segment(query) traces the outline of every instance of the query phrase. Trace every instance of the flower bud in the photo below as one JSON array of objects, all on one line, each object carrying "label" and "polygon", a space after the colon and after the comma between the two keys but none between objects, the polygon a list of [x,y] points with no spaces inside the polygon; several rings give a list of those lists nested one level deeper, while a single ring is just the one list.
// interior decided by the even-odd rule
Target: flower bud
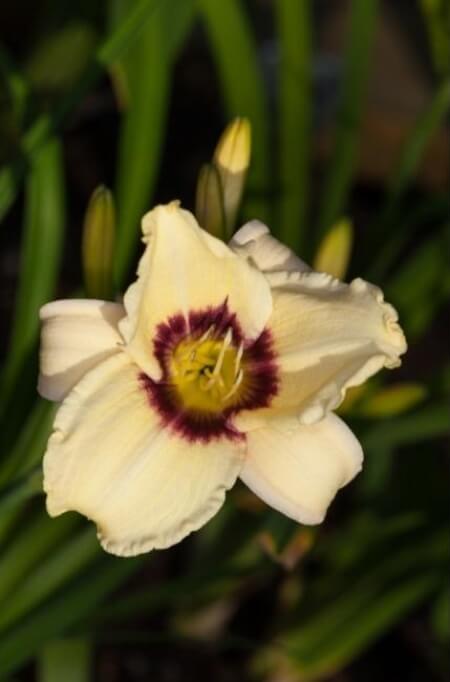
[{"label": "flower bud", "polygon": [[426,387],[419,383],[415,382],[404,382],[394,384],[381,389],[362,403],[358,411],[361,416],[379,418],[399,415],[410,410],[425,399],[427,392]]},{"label": "flower bud", "polygon": [[112,192],[104,186],[100,186],[93,192],[86,211],[84,223],[82,249],[82,258],[86,295],[91,298],[108,299],[114,299],[113,272],[113,264],[115,229],[115,210]]},{"label": "flower bud", "polygon": [[251,149],[251,126],[249,120],[245,118],[236,118],[227,127],[221,137],[214,153],[213,161],[218,171],[222,187],[226,229],[227,235],[231,237],[242,197],[250,161]]},{"label": "flower bud", "polygon": [[226,240],[222,186],[217,168],[211,164],[204,164],[200,172],[197,185],[195,213],[198,221],[202,228],[206,230],[215,237]]},{"label": "flower bud", "polygon": [[353,230],[350,221],[346,219],[342,219],[335,224],[324,238],[319,246],[313,265],[314,270],[327,273],[339,279],[344,280],[347,271],[350,258],[353,240]]}]

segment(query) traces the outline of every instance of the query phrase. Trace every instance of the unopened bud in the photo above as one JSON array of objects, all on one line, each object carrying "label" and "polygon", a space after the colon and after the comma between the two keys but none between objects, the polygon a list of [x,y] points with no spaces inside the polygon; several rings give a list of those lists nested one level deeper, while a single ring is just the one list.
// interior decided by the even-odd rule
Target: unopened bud
[{"label": "unopened bud", "polygon": [[222,187],[225,220],[227,235],[231,237],[242,197],[251,156],[251,126],[249,120],[245,118],[236,118],[227,127],[221,137],[214,153],[213,161],[218,171]]},{"label": "unopened bud", "polygon": [[347,272],[353,241],[353,231],[352,226],[349,220],[343,219],[334,225],[324,238],[319,246],[313,265],[314,270],[327,273],[339,279],[343,280]]},{"label": "unopened bud", "polygon": [[202,228],[206,230],[215,237],[226,240],[222,186],[217,168],[211,164],[205,164],[201,169],[199,176],[197,185],[195,213],[198,221]]},{"label": "unopened bud", "polygon": [[410,410],[425,399],[427,392],[426,387],[421,384],[414,382],[404,382],[391,385],[379,390],[373,395],[362,403],[358,411],[361,416],[377,418],[395,416],[401,414]]},{"label": "unopened bud", "polygon": [[82,249],[82,258],[86,295],[91,298],[114,299],[113,272],[114,241],[115,237],[115,212],[113,196],[110,190],[101,185],[93,192],[85,214]]}]

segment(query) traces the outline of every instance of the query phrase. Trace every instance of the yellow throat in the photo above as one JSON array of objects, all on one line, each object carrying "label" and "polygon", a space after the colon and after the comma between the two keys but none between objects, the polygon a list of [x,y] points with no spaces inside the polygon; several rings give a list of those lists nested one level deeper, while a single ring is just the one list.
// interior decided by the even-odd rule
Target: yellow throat
[{"label": "yellow throat", "polygon": [[232,345],[232,330],[230,327],[223,338],[219,339],[210,338],[212,330],[208,330],[203,336],[197,339],[185,339],[178,344],[174,351],[169,363],[169,369],[170,381],[182,403],[184,408],[213,413],[221,412],[227,407],[236,403],[244,377],[244,372],[242,368],[243,343],[238,347]]}]

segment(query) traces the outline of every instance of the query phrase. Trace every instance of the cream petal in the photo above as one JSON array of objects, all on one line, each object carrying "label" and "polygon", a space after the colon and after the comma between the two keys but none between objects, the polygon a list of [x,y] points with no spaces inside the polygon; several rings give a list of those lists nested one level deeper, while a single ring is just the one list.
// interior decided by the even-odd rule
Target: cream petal
[{"label": "cream petal", "polygon": [[46,400],[61,401],[65,396],[89,369],[119,350],[123,340],[118,330],[118,323],[125,313],[123,306],[119,304],[97,300],[59,300],[44,305],[39,312],[42,324],[40,354],[40,373],[38,383],[38,391]]},{"label": "cream petal", "polygon": [[47,494],[47,507],[50,515],[54,516],[74,509],[96,522],[101,543],[106,550],[117,555],[128,556],[172,545],[207,522],[222,505],[226,491],[235,483],[243,462],[242,444],[224,440],[211,441],[207,444],[189,443],[161,425],[139,380],[140,370],[123,352],[103,362],[85,376],[67,397],[59,410],[44,459],[44,488]]},{"label": "cream petal", "polygon": [[200,310],[220,305],[227,301],[229,310],[236,315],[246,338],[256,338],[263,329],[272,310],[270,288],[265,278],[258,270],[236,255],[222,242],[200,229],[192,214],[180,208],[176,201],[166,206],[158,206],[143,218],[144,241],[149,243],[138,267],[138,279],[126,292],[124,302],[128,317],[119,326],[128,343],[128,351],[135,361],[148,375],[157,380],[161,377],[161,369],[152,349],[152,342],[157,326],[176,314],[187,316],[191,310]]},{"label": "cream petal", "polygon": [[360,279],[353,280],[350,285],[344,284],[323,273],[305,273],[288,284],[272,289],[274,310],[268,324],[272,332],[280,375],[279,392],[268,410],[239,414],[236,423],[238,428],[245,431],[259,426],[268,418],[286,418],[296,415],[302,423],[307,424],[320,420],[327,412],[336,408],[342,401],[348,388],[360,384],[383,367],[392,368],[400,365],[399,356],[406,351],[406,343],[395,309],[384,301],[382,293],[378,288]]},{"label": "cream petal", "polygon": [[280,277],[285,273],[310,271],[309,266],[300,259],[287,246],[271,236],[268,226],[257,220],[252,220],[243,225],[235,234],[229,244],[230,248],[240,256],[253,262],[264,274],[276,274]]},{"label": "cream petal", "polygon": [[289,433],[277,430],[275,426],[256,430],[247,435],[248,441],[248,454],[240,476],[244,482],[252,491],[273,508],[293,519],[304,524],[317,524],[323,520],[328,507],[339,489],[352,480],[361,469],[363,456],[361,445],[343,421],[334,414],[330,414],[320,422],[307,426],[297,425],[296,429]]}]

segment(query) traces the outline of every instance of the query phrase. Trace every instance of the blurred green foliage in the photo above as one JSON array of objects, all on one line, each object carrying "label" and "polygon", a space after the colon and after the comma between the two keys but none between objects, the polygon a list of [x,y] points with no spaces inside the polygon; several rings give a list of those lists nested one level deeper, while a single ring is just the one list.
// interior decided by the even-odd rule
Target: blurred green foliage
[{"label": "blurred green foliage", "polygon": [[[101,77],[109,74],[120,120],[116,159],[117,230],[114,268],[116,291],[122,291],[137,253],[140,219],[155,195],[167,125],[175,66],[185,44],[201,27],[217,72],[224,117],[247,116],[252,125],[253,158],[242,216],[269,220],[275,233],[309,259],[339,219],[352,216],[351,190],[354,184],[360,129],[379,8],[378,0],[352,0],[343,63],[334,147],[319,200],[313,197],[312,173],[314,27],[311,1],[274,0],[274,28],[279,47],[277,112],[271,110],[254,28],[244,0],[170,0],[114,0],[104,3],[102,26],[83,17],[43,35],[21,66],[0,45],[0,71],[2,78],[0,217],[5,218],[16,200],[24,205],[20,268],[8,347],[0,379],[0,544],[0,674],[3,679],[37,656],[40,680],[88,680],[93,646],[119,622],[124,641],[152,645],[158,632],[133,629],[133,619],[164,614],[167,641],[209,639],[212,613],[223,649],[243,644],[229,627],[230,613],[237,612],[249,593],[270,592],[271,609],[263,625],[263,640],[245,641],[249,676],[258,679],[316,680],[342,669],[409,615],[419,613],[426,640],[433,643],[426,664],[438,680],[445,676],[445,648],[449,643],[448,602],[449,526],[439,444],[448,431],[449,365],[415,376],[412,362],[406,379],[389,388],[384,375],[347,401],[342,410],[364,444],[366,469],[347,494],[337,519],[312,532],[259,505],[241,489],[234,491],[220,515],[190,541],[183,570],[169,570],[161,579],[145,580],[160,560],[158,554],[127,560],[113,558],[100,551],[93,530],[74,514],[50,521],[44,510],[39,467],[55,409],[35,396],[39,306],[56,296],[66,224],[66,175],[63,162],[63,127]],[[366,228],[367,250],[358,249],[359,232],[355,224],[355,271],[379,283],[399,311],[413,354],[433,346],[433,330],[450,295],[448,195],[429,194],[412,205],[407,198],[426,148],[448,113],[450,95],[444,2],[420,2],[435,70],[435,92],[406,142],[378,210]],[[135,574],[143,577],[112,601],[106,598]],[[313,221],[311,205],[321,207]]]}]

